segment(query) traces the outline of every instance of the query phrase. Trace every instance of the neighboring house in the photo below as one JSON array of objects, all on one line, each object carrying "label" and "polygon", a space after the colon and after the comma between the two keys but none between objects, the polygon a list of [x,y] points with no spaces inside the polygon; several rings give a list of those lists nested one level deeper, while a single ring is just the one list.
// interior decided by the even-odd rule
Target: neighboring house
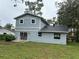
[{"label": "neighboring house", "polygon": [[15,33],[17,39],[15,40],[18,41],[30,41],[37,42],[48,43],[61,44],[66,44],[66,36],[68,31],[67,27],[60,25],[62,26],[56,25],[57,26],[53,25],[55,26],[50,26],[45,20],[45,19],[39,16],[38,16],[28,13],[24,14],[23,14],[15,18],[16,20],[16,30],[15,28],[16,33],[15,31],[16,35]]},{"label": "neighboring house", "polygon": [[15,33],[11,31],[1,28],[0,30],[0,34],[10,34],[15,35]]}]

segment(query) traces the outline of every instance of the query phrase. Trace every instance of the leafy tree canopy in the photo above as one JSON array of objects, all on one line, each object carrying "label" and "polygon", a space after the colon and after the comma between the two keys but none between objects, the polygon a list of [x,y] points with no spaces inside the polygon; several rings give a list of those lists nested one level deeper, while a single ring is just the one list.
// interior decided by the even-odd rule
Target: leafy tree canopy
[{"label": "leafy tree canopy", "polygon": [[16,7],[19,2],[22,3],[24,3],[26,7],[29,7],[25,9],[25,13],[28,12],[30,12],[36,15],[42,15],[42,14],[41,10],[44,5],[42,1],[43,0],[37,0],[33,2],[32,2],[28,0],[12,0],[15,1],[14,7]]},{"label": "leafy tree canopy", "polygon": [[9,23],[5,25],[4,28],[10,30],[11,30],[11,29],[13,25]]},{"label": "leafy tree canopy", "polygon": [[77,23],[75,22],[79,22],[79,10],[78,12],[79,8],[79,0],[67,0],[60,3],[58,3],[58,5],[59,9],[57,15],[58,13],[58,20],[60,24],[63,24],[68,26],[69,27],[74,27]]}]

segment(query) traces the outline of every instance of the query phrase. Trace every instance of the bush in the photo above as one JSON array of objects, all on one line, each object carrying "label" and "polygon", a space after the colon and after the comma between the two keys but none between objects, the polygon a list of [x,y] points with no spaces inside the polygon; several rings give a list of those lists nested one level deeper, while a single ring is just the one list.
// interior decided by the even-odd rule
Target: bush
[{"label": "bush", "polygon": [[15,40],[15,36],[11,35],[7,35],[9,34],[5,35],[5,41],[10,41]]},{"label": "bush", "polygon": [[3,37],[2,33],[1,35],[0,33],[0,40],[4,40]]},{"label": "bush", "polygon": [[0,40],[9,41],[15,40],[15,36],[10,34],[3,34],[1,35],[0,36]]}]

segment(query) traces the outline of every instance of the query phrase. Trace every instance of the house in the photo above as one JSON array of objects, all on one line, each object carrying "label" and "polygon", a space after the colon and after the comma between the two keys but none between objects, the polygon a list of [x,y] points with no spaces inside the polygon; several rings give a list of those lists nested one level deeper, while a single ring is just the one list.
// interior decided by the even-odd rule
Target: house
[{"label": "house", "polygon": [[2,28],[0,28],[0,34],[6,34],[4,33],[9,34],[15,35],[15,33],[6,29]]},{"label": "house", "polygon": [[39,16],[34,15],[29,13],[24,13],[26,14],[23,14],[15,18],[16,20],[16,27],[15,32],[16,30],[15,34],[17,43],[18,42],[21,41],[30,41],[37,42],[48,43],[61,44],[66,44],[66,37],[68,30],[66,26],[58,25],[50,26],[45,19]]}]

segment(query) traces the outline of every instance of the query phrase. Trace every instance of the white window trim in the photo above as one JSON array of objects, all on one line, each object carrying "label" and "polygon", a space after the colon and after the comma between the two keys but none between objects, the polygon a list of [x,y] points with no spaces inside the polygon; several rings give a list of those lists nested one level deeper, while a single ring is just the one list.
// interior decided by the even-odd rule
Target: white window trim
[{"label": "white window trim", "polygon": [[[19,22],[19,24],[24,24],[24,19],[20,19]],[[23,20],[23,23],[20,23],[21,20]]]},{"label": "white window trim", "polygon": [[[36,19],[31,19],[31,24],[36,24]],[[35,23],[32,23],[32,20],[35,20]]]}]

